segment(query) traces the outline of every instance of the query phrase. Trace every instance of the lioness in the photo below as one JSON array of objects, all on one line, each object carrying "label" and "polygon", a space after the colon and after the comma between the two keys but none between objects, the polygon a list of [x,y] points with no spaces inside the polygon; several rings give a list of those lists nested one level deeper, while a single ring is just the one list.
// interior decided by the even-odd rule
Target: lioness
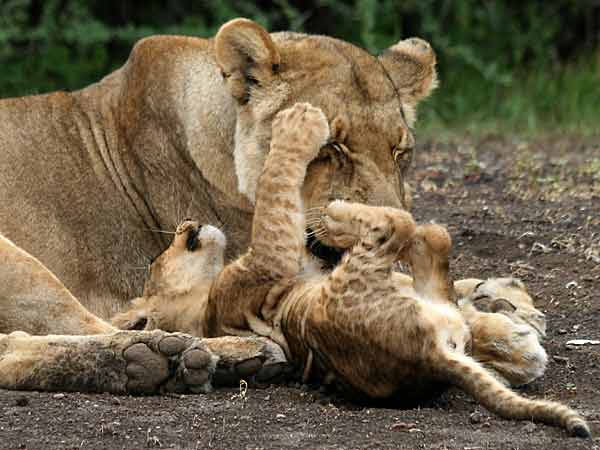
[{"label": "lioness", "polygon": [[331,137],[336,145],[326,147],[309,167],[302,194],[305,209],[324,205],[335,198],[396,207],[408,206],[403,184],[414,146],[412,130],[416,105],[436,87],[435,57],[430,45],[419,39],[402,40],[376,57],[346,42],[327,37],[285,32],[270,34],[251,20],[237,19],[224,24],[213,39],[169,36],[149,37],[136,44],[124,66],[85,89],[70,93],[61,92],[0,101],[0,232],[47,266],[88,309],[108,319],[126,300],[140,295],[144,274],[137,269],[167,247],[166,235],[154,231],[171,230],[187,215],[220,226],[230,239],[229,257],[238,255],[248,244],[257,181],[269,147],[272,120],[278,112],[299,101],[308,101],[322,109],[332,125]]}]

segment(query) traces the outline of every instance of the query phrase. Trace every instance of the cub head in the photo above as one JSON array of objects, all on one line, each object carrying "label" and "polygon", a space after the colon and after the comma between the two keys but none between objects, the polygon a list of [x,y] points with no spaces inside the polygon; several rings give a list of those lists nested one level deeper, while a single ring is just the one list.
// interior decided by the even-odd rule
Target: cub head
[{"label": "cub head", "polygon": [[120,329],[159,329],[167,330],[174,329],[170,324],[177,319],[175,302],[187,294],[192,293],[199,304],[202,300],[200,291],[208,289],[212,281],[223,268],[226,239],[223,233],[217,228],[210,225],[200,225],[197,221],[186,220],[177,227],[171,245],[153,261],[149,268],[149,274],[144,287],[143,296],[132,300],[130,309],[111,318],[113,325]]},{"label": "cub head", "polygon": [[152,262],[149,271],[149,275],[144,287],[143,296],[172,295],[188,292],[200,284],[210,282],[224,267],[224,253],[226,245],[226,239],[223,233],[216,227],[209,225],[202,225],[195,221],[186,220],[177,227],[173,240],[169,247]]},{"label": "cub head", "polygon": [[408,208],[411,200],[404,184],[415,142],[413,133],[416,105],[436,87],[435,55],[429,44],[421,39],[413,38],[400,41],[377,56],[346,42],[328,37],[285,32],[270,34],[257,24],[247,19],[235,19],[223,25],[214,39],[216,59],[226,85],[237,106],[234,158],[239,190],[254,202],[257,182],[269,148],[272,122],[276,114],[298,102],[308,102],[323,111],[331,126],[331,142],[309,166],[303,190],[305,208],[324,207],[335,199],[381,206]]},{"label": "cub head", "polygon": [[529,326],[535,331],[539,338],[546,338],[546,319],[544,314],[535,307],[532,299],[522,282],[515,278],[492,278],[487,280],[469,279],[456,281],[454,285],[459,297],[465,299],[469,297],[474,307],[481,312],[496,313],[503,314],[514,322]]}]

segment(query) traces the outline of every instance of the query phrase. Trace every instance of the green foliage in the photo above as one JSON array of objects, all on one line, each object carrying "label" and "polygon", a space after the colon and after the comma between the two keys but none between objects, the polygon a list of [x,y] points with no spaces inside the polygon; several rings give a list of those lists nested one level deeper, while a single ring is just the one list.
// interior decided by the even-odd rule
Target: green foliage
[{"label": "green foliage", "polygon": [[224,21],[241,16],[252,18],[271,30],[287,29],[330,35],[351,41],[376,53],[405,37],[420,36],[430,41],[438,54],[441,88],[423,108],[422,121],[430,131],[451,127],[468,128],[468,124],[494,129],[503,125],[526,130],[549,129],[594,129],[600,117],[600,69],[592,56],[599,51],[600,5],[594,0],[517,1],[513,0],[352,0],[277,0],[250,2],[239,0],[172,0],[168,2],[153,0],[0,0],[0,96],[24,95],[59,89],[78,89],[97,80],[124,62],[133,43],[142,37],[159,33],[212,36]]}]

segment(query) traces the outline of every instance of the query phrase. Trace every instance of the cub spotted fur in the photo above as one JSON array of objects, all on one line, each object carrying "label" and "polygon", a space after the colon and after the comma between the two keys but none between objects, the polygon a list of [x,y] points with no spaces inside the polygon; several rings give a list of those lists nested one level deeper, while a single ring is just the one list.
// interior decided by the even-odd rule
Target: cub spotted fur
[{"label": "cub spotted fur", "polygon": [[[457,385],[472,395],[488,409],[504,417],[525,420],[533,419],[566,428],[571,434],[587,437],[590,433],[586,423],[576,412],[556,402],[526,399],[508,389],[479,364],[464,353],[470,339],[469,329],[456,306],[447,301],[428,301],[432,291],[441,300],[447,294],[449,283],[447,263],[419,265],[419,261],[411,259],[410,242],[414,235],[428,230],[416,226],[410,214],[397,209],[334,201],[326,207],[315,231],[323,242],[347,251],[341,262],[330,274],[302,273],[305,223],[300,192],[306,168],[328,138],[328,123],[321,112],[307,104],[300,104],[279,114],[274,122],[270,151],[259,180],[251,244],[247,253],[224,269],[217,277],[210,292],[207,311],[208,333],[212,336],[234,333],[255,333],[273,338],[284,345],[289,356],[307,375],[332,380],[341,387],[357,394],[380,399],[406,395],[443,382]],[[414,267],[416,297],[405,297],[397,287],[392,276],[394,264],[401,259]],[[447,252],[447,244],[439,247]]]}]

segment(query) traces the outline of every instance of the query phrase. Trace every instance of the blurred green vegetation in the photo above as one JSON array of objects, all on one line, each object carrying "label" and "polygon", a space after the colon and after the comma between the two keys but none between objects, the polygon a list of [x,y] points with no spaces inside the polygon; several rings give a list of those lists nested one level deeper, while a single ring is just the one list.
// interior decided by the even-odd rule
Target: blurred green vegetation
[{"label": "blurred green vegetation", "polygon": [[600,2],[596,0],[488,0],[484,1],[468,0],[277,0],[248,2],[241,0],[130,0],[0,0],[0,97],[31,94],[60,89],[77,89],[97,80],[124,62],[133,43],[144,36],[160,33],[212,36],[223,22],[238,16],[253,18],[271,31],[287,29],[329,35],[350,41],[376,54],[401,38],[420,36],[430,41],[438,54],[441,89],[421,107],[420,128],[432,133],[448,130],[492,131],[509,129],[521,132],[553,131],[600,132]]}]

